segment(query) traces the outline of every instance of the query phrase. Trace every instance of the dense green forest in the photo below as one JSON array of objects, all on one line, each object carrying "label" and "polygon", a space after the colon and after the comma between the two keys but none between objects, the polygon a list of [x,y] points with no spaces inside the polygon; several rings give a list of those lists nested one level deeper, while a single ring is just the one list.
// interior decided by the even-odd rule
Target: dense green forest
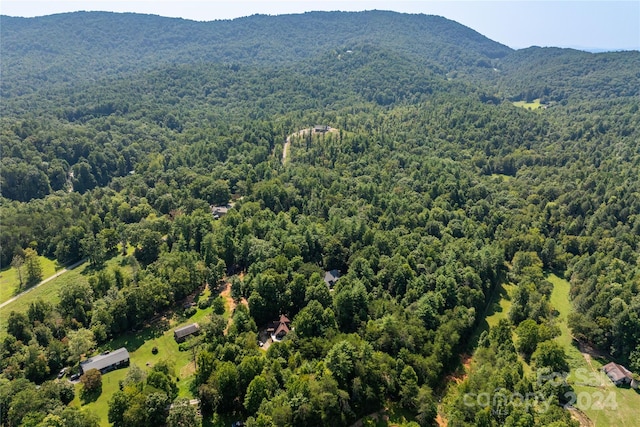
[{"label": "dense green forest", "polygon": [[[258,16],[205,23],[134,14],[76,13],[28,19],[2,16],[0,115],[0,266],[24,269],[35,252],[66,264],[88,258],[92,273],[86,282],[70,283],[60,291],[59,302],[37,300],[24,312],[2,310],[0,421],[5,426],[105,425],[95,414],[72,405],[76,390],[65,381],[55,380],[56,372],[106,348],[125,333],[144,330],[159,314],[182,310],[185,299],[206,287],[216,291],[229,282],[237,304],[228,327],[222,310],[202,320],[197,346],[186,346],[196,360],[189,396],[199,399],[204,424],[240,418],[252,426],[349,425],[392,404],[420,426],[433,426],[438,412],[453,426],[577,426],[565,409],[567,385],[535,379],[568,370],[566,356],[553,339],[559,332],[547,274],[553,272],[570,280],[573,312],[568,321],[575,338],[640,372],[640,52],[591,53],[567,49],[532,48],[515,51],[445,18],[382,12]],[[171,367],[160,364],[145,370],[132,365],[109,404],[108,422],[116,426],[199,425],[188,405],[167,406],[179,396]],[[465,405],[464,393],[498,390],[547,398],[548,410],[512,404],[484,407]],[[513,283],[512,308],[499,325],[478,333],[499,286]],[[265,350],[257,345],[261,331],[282,315],[292,320],[290,334]],[[475,351],[473,372],[444,404],[448,375],[459,368],[461,354]],[[331,290],[322,279],[326,271],[339,270],[341,277]],[[514,106],[513,101],[540,101],[542,108],[532,111]],[[215,219],[210,207],[233,203],[226,215]],[[316,125],[330,125],[332,132],[297,133]],[[200,305],[217,304],[215,295]],[[108,263],[120,253],[122,263]]]}]

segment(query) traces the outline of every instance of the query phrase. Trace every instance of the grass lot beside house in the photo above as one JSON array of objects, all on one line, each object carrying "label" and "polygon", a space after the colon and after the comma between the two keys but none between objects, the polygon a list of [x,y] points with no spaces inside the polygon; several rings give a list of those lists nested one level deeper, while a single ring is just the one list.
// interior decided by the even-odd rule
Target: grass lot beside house
[{"label": "grass lot beside house", "polygon": [[80,383],[76,384],[75,391],[75,400],[70,404],[71,406],[80,407],[97,415],[100,419],[100,425],[105,427],[110,426],[108,419],[108,402],[110,398],[119,388],[119,383],[126,375],[127,369],[122,369],[113,371],[102,376],[102,392],[98,398],[93,402],[82,406],[80,395],[82,386]]},{"label": "grass lot beside house", "polygon": [[[17,269],[11,267],[0,270],[0,304],[3,303],[19,293],[19,277]],[[43,280],[53,275],[63,267],[58,265],[58,263],[54,260],[49,259],[43,256],[38,256],[43,271],[42,278]],[[23,280],[26,280],[26,269],[23,265],[22,272]],[[21,289],[20,291],[26,290],[25,289]]]},{"label": "grass lot beside house", "polygon": [[554,339],[563,346],[568,356],[570,370],[568,381],[575,391],[575,405],[591,419],[595,426],[628,427],[637,426],[640,419],[640,393],[633,389],[616,387],[601,371],[602,366],[610,361],[606,359],[583,355],[573,343],[570,330],[567,324],[567,317],[572,308],[569,298],[570,283],[552,273],[547,279],[554,285],[551,297],[551,303],[559,313],[557,322],[562,334]]},{"label": "grass lot beside house", "polygon": [[[173,314],[172,318],[162,317],[141,331],[124,334],[101,347],[100,351],[117,349],[121,347],[126,347],[130,354],[130,364],[134,364],[148,372],[155,364],[161,361],[168,361],[173,370],[172,377],[178,377],[179,397],[193,397],[190,388],[195,373],[194,352],[190,350],[184,351],[179,351],[179,346],[173,336],[173,329],[195,322],[199,322],[212,312],[212,308],[208,306],[205,310],[198,309],[194,315],[188,318]],[[76,389],[77,396],[73,403],[74,406],[80,406],[97,414],[100,418],[102,426],[108,426],[108,408],[111,397],[118,389],[118,382],[125,378],[128,368],[124,368],[103,375],[103,390],[100,396],[93,402],[82,405],[79,397],[80,389]],[[211,292],[207,288],[199,298],[208,298]],[[152,351],[153,347],[157,347],[158,353],[154,355]]]}]

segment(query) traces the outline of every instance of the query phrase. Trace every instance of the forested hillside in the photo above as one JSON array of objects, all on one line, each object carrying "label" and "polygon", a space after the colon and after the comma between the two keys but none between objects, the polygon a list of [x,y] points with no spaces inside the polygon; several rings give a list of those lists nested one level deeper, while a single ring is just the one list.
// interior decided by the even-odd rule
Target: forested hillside
[{"label": "forested hillside", "polygon": [[347,49],[366,43],[407,54],[422,65],[431,65],[443,71],[455,68],[487,66],[490,59],[502,57],[511,51],[508,47],[496,43],[468,28],[442,17],[418,15],[405,15],[392,12],[374,11],[365,13],[312,12],[299,15],[265,16],[256,15],[231,21],[197,22],[148,15],[101,13],[80,13],[53,15],[36,20],[3,16],[2,35],[3,52],[2,71],[2,95],[21,94],[57,83],[75,84],[78,80],[89,81],[115,73],[133,73],[171,64],[218,63],[265,65],[292,65],[303,59],[314,58],[336,49]]},{"label": "forested hillside", "polygon": [[[390,406],[421,426],[435,425],[437,413],[451,425],[576,426],[566,409],[568,384],[540,382],[539,377],[568,370],[566,356],[553,339],[560,333],[548,272],[570,279],[573,310],[569,322],[575,337],[635,371],[640,372],[640,117],[640,52],[591,54],[567,49],[535,48],[514,51],[446,18],[385,12],[331,13],[257,17],[206,23],[131,14],[77,13],[29,19],[2,17],[0,266],[23,271],[37,252],[64,264],[88,258],[85,277],[64,285],[53,300],[36,300],[25,310],[2,309],[0,404],[1,425],[108,425],[123,426],[176,425],[190,414],[188,405],[166,408],[178,397],[198,398],[205,426],[242,419],[252,426],[348,425]],[[109,411],[99,412],[84,375],[82,387],[53,379],[64,366],[76,371],[81,360],[137,336],[139,340],[172,315],[184,321],[198,315],[202,335],[179,346],[193,358],[188,368],[166,360],[151,367],[132,365],[107,397]],[[464,395],[497,390],[545,397],[548,409],[495,401],[492,406],[465,405]],[[486,315],[502,284],[513,284],[512,307],[502,322],[480,334]],[[461,354],[475,352],[480,367],[443,403],[448,375],[459,367]],[[285,339],[261,349],[265,330],[283,314],[292,321]],[[235,310],[216,297],[228,282]],[[542,107],[533,111],[515,106],[512,101],[535,101]],[[334,287],[322,277],[334,269],[341,275]],[[228,213],[217,219],[211,207],[228,205]],[[312,132],[313,125],[330,126],[329,132]],[[202,293],[196,308],[184,303]]]}]

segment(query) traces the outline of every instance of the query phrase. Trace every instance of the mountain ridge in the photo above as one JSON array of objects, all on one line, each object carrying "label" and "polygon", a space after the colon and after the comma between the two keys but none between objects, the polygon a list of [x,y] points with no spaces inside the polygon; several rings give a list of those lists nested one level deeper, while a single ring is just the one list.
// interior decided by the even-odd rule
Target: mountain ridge
[{"label": "mountain ridge", "polygon": [[[297,15],[254,15],[233,20],[201,22],[132,13],[120,14],[105,12],[78,12],[34,18],[4,18],[1,30],[3,86],[3,94],[23,93],[26,87],[17,88],[15,82],[19,77],[30,81],[31,90],[37,89],[39,81],[58,83],[67,80],[89,79],[101,74],[109,74],[153,68],[159,64],[204,62],[221,63],[239,63],[257,65],[290,64],[320,53],[364,43],[369,43],[396,50],[423,64],[438,64],[446,71],[462,67],[488,66],[491,61],[509,54],[512,49],[491,40],[471,29],[442,17],[379,11],[364,12],[309,12]],[[59,76],[59,69],[65,69],[65,75]]]}]

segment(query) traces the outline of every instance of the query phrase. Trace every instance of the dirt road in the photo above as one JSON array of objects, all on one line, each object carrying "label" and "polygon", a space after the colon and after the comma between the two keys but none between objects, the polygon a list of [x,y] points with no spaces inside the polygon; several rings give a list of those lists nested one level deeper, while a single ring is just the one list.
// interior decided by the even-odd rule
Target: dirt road
[{"label": "dirt road", "polygon": [[[295,136],[301,137],[310,133],[315,133],[313,128],[306,128],[292,134],[287,137],[283,148],[282,159],[282,163],[284,164],[290,151],[291,142],[291,138]],[[338,129],[333,128],[329,127],[326,132],[331,133],[339,132]]]},{"label": "dirt road", "polygon": [[298,136],[300,137],[312,131],[311,127],[306,129],[303,129],[288,136],[286,139],[283,149],[282,159],[282,163],[284,164],[289,153],[291,144],[291,138],[294,136]]}]

